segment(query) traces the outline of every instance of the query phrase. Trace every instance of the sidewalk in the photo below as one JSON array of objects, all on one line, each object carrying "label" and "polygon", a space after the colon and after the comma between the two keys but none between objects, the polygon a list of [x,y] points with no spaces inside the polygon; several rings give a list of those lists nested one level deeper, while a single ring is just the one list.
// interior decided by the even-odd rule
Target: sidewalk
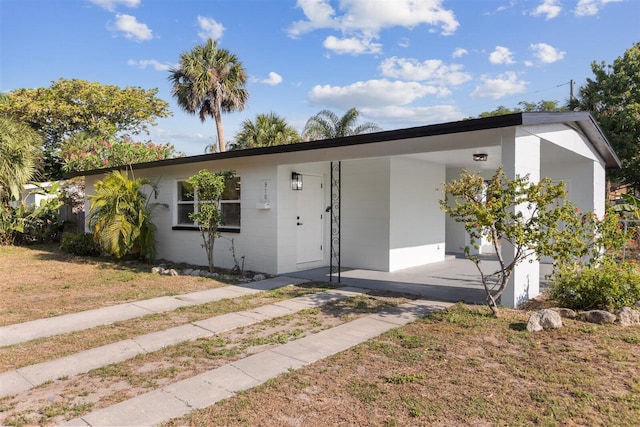
[{"label": "sidewalk", "polygon": [[69,426],[142,426],[155,425],[186,414],[196,409],[204,408],[238,393],[257,386],[290,370],[294,370],[345,350],[377,336],[391,329],[400,327],[433,311],[449,307],[450,303],[417,300],[399,306],[387,311],[373,314],[262,352],[193,377],[93,412],[63,424]]},{"label": "sidewalk", "polygon": [[175,344],[194,339],[214,336],[216,334],[298,312],[305,309],[319,307],[330,302],[358,295],[370,291],[357,288],[341,288],[294,298],[240,312],[230,313],[117,342],[105,345],[64,357],[2,373],[0,373],[0,398],[16,394],[61,377],[77,375],[107,365],[124,361],[141,354],[150,353]]},{"label": "sidewalk", "polygon": [[[102,425],[154,425],[210,405],[261,384],[291,369],[297,369],[352,347],[394,328],[402,326],[433,311],[449,307],[452,303],[423,300],[415,300],[391,309],[361,318],[252,355],[220,367],[74,419],[63,425],[97,426]],[[61,377],[72,376],[185,341],[200,338],[323,305],[331,301],[370,292],[370,288],[344,287],[290,299],[244,311],[227,314],[155,332],[0,374],[0,398],[16,394]],[[201,304],[226,298],[234,298],[288,285],[305,283],[307,279],[282,276],[244,285],[235,285],[171,297],[162,297],[13,325],[0,328],[0,345],[9,345],[44,337],[80,330],[154,313],[173,310],[181,306]],[[397,291],[397,287],[392,284],[376,283],[375,289]]]},{"label": "sidewalk", "polygon": [[290,284],[294,285],[307,282],[307,279],[280,276],[260,281],[239,285],[230,285],[208,290],[173,296],[167,296],[132,302],[55,317],[40,319],[28,322],[0,327],[0,347],[7,346],[45,337],[82,330],[156,313],[171,311],[183,306],[198,305],[227,298],[233,298],[285,286]]}]

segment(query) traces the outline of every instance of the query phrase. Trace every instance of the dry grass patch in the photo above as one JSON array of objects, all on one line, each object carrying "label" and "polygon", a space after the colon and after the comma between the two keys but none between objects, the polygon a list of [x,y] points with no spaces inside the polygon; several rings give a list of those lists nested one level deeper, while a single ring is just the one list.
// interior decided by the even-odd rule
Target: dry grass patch
[{"label": "dry grass patch", "polygon": [[0,326],[77,312],[131,301],[198,291],[223,286],[224,284],[210,279],[187,276],[161,276],[149,273],[152,265],[128,261],[116,262],[109,258],[99,258],[79,257],[63,253],[54,245],[37,245],[24,247],[0,246],[0,287],[2,291],[2,299],[0,303]]},{"label": "dry grass patch", "polygon": [[411,425],[448,426],[487,425],[636,425],[640,417],[640,327],[597,326],[566,320],[564,329],[532,334],[523,329],[528,313],[505,310],[501,319],[494,319],[486,309],[472,309],[459,305],[385,334],[335,356],[282,376],[263,385],[183,418],[171,421],[170,426],[243,425],[369,425],[390,426]]}]

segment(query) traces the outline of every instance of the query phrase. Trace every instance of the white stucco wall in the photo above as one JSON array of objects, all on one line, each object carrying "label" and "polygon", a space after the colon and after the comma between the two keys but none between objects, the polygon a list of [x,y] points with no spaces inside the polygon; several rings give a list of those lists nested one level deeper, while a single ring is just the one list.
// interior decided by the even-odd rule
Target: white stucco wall
[{"label": "white stucco wall", "polygon": [[445,256],[445,213],[440,209],[439,202],[441,194],[438,190],[439,186],[445,179],[445,167],[441,164],[436,164],[409,158],[399,157],[393,157],[390,163],[390,230],[389,271],[412,267],[433,262],[443,261]]},{"label": "white stucco wall", "polygon": [[341,249],[341,262],[343,266],[387,271],[389,267],[390,195],[390,158],[376,158],[370,159],[342,161],[342,191],[341,214],[342,228]]},{"label": "white stucco wall", "polygon": [[[518,129],[511,137],[503,139],[502,150],[502,160],[505,174],[512,179],[517,175],[523,176],[529,175],[529,182],[535,183],[540,181],[540,168],[541,142],[540,138],[522,129]],[[517,264],[513,270],[509,283],[502,296],[501,303],[507,306],[512,307],[540,294],[540,271],[539,262],[533,258],[527,261]],[[506,263],[510,263],[514,258],[515,249],[507,242],[502,242],[501,252]],[[515,207],[515,211],[522,212],[526,218],[532,214],[524,203]]]},{"label": "white stucco wall", "polygon": [[[237,258],[245,257],[245,269],[277,274],[277,254],[275,247],[277,240],[277,194],[275,186],[277,175],[275,166],[262,164],[253,160],[239,158],[224,162],[217,162],[215,168],[208,163],[188,164],[149,169],[140,169],[135,172],[136,177],[146,177],[158,183],[157,198],[151,197],[151,203],[165,204],[169,207],[160,206],[154,210],[153,220],[157,227],[156,239],[157,243],[157,258],[203,266],[207,265],[206,253],[201,246],[203,240],[198,230],[176,230],[172,229],[176,222],[177,181],[186,179],[195,174],[201,169],[207,169],[213,172],[228,170],[235,170],[237,176],[241,176],[241,228],[240,233],[223,232],[215,242],[214,261],[216,266],[231,269],[234,265],[232,255],[229,250],[231,246],[229,239],[233,239]],[[261,199],[263,190],[262,185],[265,180],[275,184],[272,187],[273,200],[271,209],[257,209],[256,205]],[[103,176],[88,176],[86,182],[87,195],[93,193],[93,185]]]}]

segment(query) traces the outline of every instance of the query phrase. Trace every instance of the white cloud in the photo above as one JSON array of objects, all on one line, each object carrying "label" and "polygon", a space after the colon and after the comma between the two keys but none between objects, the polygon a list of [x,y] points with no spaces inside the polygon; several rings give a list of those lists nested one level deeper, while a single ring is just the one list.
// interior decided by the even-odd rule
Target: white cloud
[{"label": "white cloud", "polygon": [[467,73],[462,72],[462,65],[456,64],[447,65],[440,60],[434,59],[427,60],[420,62],[412,58],[402,58],[392,57],[384,60],[380,66],[383,75],[386,77],[396,78],[408,81],[421,81],[441,85],[459,85],[467,81],[471,80],[471,76]]},{"label": "white cloud", "polygon": [[118,4],[121,4],[126,7],[131,8],[136,8],[140,4],[140,0],[89,0],[90,2],[99,6],[109,11],[114,11]]},{"label": "white cloud", "polygon": [[125,14],[116,14],[116,21],[114,29],[123,33],[126,38],[141,41],[151,40],[153,38],[152,31],[146,24],[141,23],[133,16]]},{"label": "white cloud", "polygon": [[501,46],[496,46],[495,50],[489,55],[489,61],[493,64],[514,64],[513,56],[512,52],[508,48]]},{"label": "white cloud", "polygon": [[555,18],[559,15],[562,9],[561,4],[560,6],[559,0],[544,0],[530,15],[536,16],[545,15],[545,19],[548,20]]},{"label": "white cloud", "polygon": [[268,75],[268,78],[261,80],[260,82],[268,85],[275,86],[281,83],[282,83],[283,79],[280,75],[274,72],[270,72]]},{"label": "white cloud", "polygon": [[488,16],[492,16],[505,11],[514,7],[515,5],[515,1],[511,0],[508,4],[501,5],[494,11],[489,12],[485,12],[484,15]]},{"label": "white cloud", "polygon": [[367,107],[372,108],[386,107],[392,105],[405,105],[425,96],[429,95],[441,97],[451,95],[447,89],[414,82],[391,81],[384,79],[357,82],[347,86],[318,85],[313,87],[308,96],[312,102],[334,108],[347,109],[352,107],[361,108]]},{"label": "white cloud", "polygon": [[214,40],[219,40],[222,36],[225,29],[223,26],[212,18],[197,16],[198,25],[201,31],[198,32],[198,35],[201,39],[206,41],[209,37]]},{"label": "white cloud", "polygon": [[339,54],[350,54],[355,55],[367,53],[380,53],[381,49],[381,44],[373,43],[369,40],[356,38],[344,38],[340,39],[334,36],[328,36],[322,45],[327,49]]},{"label": "white cloud", "polygon": [[567,52],[559,51],[555,48],[547,44],[543,43],[538,43],[536,44],[531,44],[530,49],[534,52],[534,56],[542,62],[547,64],[556,62],[562,60]]},{"label": "white cloud", "polygon": [[474,98],[483,97],[488,97],[494,99],[498,99],[508,95],[511,95],[524,92],[526,87],[526,82],[519,80],[514,72],[506,72],[506,73],[499,75],[495,78],[485,75],[481,76],[482,83],[469,95]]},{"label": "white cloud", "polygon": [[623,0],[579,0],[574,10],[574,14],[578,16],[590,16],[597,15],[599,11],[609,3],[618,2]]},{"label": "white cloud", "polygon": [[384,0],[344,0],[340,2],[340,9],[345,13],[341,16],[336,16],[336,12],[327,0],[298,0],[297,6],[301,8],[307,19],[294,22],[289,30],[289,34],[293,37],[321,28],[336,29],[347,32],[354,31],[361,31],[369,33],[377,33],[382,29],[397,26],[411,28],[423,24],[440,27],[442,35],[449,35],[455,32],[459,25],[452,10],[442,8],[442,0],[394,0],[393,5]]},{"label": "white cloud", "polygon": [[130,59],[127,62],[128,65],[135,66],[141,69],[145,69],[148,67],[153,67],[157,71],[167,71],[171,68],[175,68],[179,65],[177,64],[162,63],[154,59],[144,60],[138,60],[138,61]]},{"label": "white cloud", "polygon": [[[351,53],[378,53],[381,45],[371,44],[371,40],[378,38],[379,32],[385,28],[398,27],[412,28],[424,24],[438,28],[443,35],[453,34],[457,29],[459,24],[453,12],[442,7],[442,0],[394,0],[393,5],[385,0],[341,0],[340,5],[340,16],[330,4],[328,0],[298,0],[297,5],[303,12],[306,19],[297,21],[292,24],[288,31],[289,36],[295,38],[318,29],[329,29],[339,31],[344,36],[341,40],[333,36],[325,40],[325,45],[334,46],[338,49],[346,49]],[[359,40],[361,45],[370,47],[359,52],[356,48],[345,48],[344,44],[349,43],[353,45],[355,40]]]},{"label": "white cloud", "polygon": [[410,41],[408,38],[404,37],[398,41],[397,45],[403,48],[406,48],[410,46]]},{"label": "white cloud", "polygon": [[378,108],[363,108],[359,109],[360,113],[375,122],[380,124],[387,123],[391,125],[398,124],[402,126],[413,125],[423,125],[461,120],[466,116],[451,105],[437,105],[435,106],[422,107],[402,106],[389,106]]},{"label": "white cloud", "polygon": [[463,56],[468,54],[468,52],[466,49],[462,48],[458,48],[453,52],[452,57],[455,58],[459,58]]}]

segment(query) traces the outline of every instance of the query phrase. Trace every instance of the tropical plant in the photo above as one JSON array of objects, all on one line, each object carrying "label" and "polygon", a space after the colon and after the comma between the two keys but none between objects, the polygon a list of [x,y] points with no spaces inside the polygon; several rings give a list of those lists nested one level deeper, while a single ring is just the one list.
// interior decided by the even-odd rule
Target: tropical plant
[{"label": "tropical plant", "polygon": [[63,226],[60,216],[60,209],[64,204],[61,191],[61,186],[60,182],[54,182],[46,186],[34,184],[36,188],[28,193],[44,196],[37,205],[27,206],[26,212],[28,213],[25,218],[22,233],[20,239],[22,243],[43,243],[55,241],[59,240],[59,234]]},{"label": "tropical plant", "polygon": [[329,110],[323,110],[312,117],[306,122],[302,135],[303,139],[308,141],[312,140],[336,138],[379,131],[382,129],[377,124],[369,122],[358,125],[357,122],[359,115],[357,108],[350,108],[342,117],[338,117],[336,114]]},{"label": "tropical plant", "polygon": [[40,136],[28,126],[5,117],[0,117],[0,203],[3,208],[7,208],[11,200],[16,201],[20,199],[25,185],[33,179],[39,165],[41,140]]},{"label": "tropical plant", "polygon": [[220,209],[219,202],[224,192],[226,180],[233,176],[233,172],[220,172],[215,174],[203,169],[186,181],[191,188],[196,198],[195,211],[188,216],[198,225],[203,241],[202,247],[205,249],[207,255],[209,270],[212,274],[214,271],[214,249],[215,239],[219,236],[218,228],[223,222],[223,217]]},{"label": "tropical plant", "polygon": [[[63,204],[59,181],[45,187],[37,185],[17,203],[0,208],[0,245],[43,243],[57,241],[62,225],[59,214],[59,210]],[[27,197],[33,194],[38,194],[46,196],[37,204],[27,204]]]},{"label": "tropical plant", "polygon": [[626,215],[630,216],[635,220],[640,220],[640,198],[630,194],[622,194],[621,197],[624,203],[617,204],[611,207],[611,211],[619,213],[622,215]]},{"label": "tropical plant", "polygon": [[248,119],[242,122],[241,129],[235,136],[236,143],[232,145],[234,149],[255,148],[296,143],[301,141],[300,135],[294,128],[287,124],[285,119],[272,112],[268,114],[258,114],[254,121]]},{"label": "tropical plant", "polygon": [[155,255],[155,235],[156,227],[152,220],[152,212],[159,204],[149,203],[149,196],[142,191],[143,187],[149,186],[152,193],[156,191],[155,185],[148,179],[130,178],[126,172],[114,171],[95,184],[95,194],[88,196],[91,201],[89,220],[89,226],[93,233],[94,238],[105,252],[119,258],[129,254],[142,259],[153,259]]},{"label": "tropical plant", "polygon": [[191,114],[198,114],[203,123],[208,115],[215,120],[220,153],[226,150],[221,114],[243,110],[249,95],[244,86],[247,80],[247,75],[243,66],[236,55],[225,49],[218,48],[216,40],[208,39],[204,44],[195,46],[192,50],[181,54],[178,67],[169,70],[169,80],[172,84],[172,94],[182,109]]},{"label": "tropical plant", "polygon": [[173,144],[155,144],[151,141],[143,142],[134,142],[129,136],[107,139],[91,137],[82,132],[71,137],[63,144],[60,154],[64,162],[63,167],[64,172],[81,171],[110,167],[128,166],[133,164],[161,160],[181,156],[183,153],[176,152]]}]

